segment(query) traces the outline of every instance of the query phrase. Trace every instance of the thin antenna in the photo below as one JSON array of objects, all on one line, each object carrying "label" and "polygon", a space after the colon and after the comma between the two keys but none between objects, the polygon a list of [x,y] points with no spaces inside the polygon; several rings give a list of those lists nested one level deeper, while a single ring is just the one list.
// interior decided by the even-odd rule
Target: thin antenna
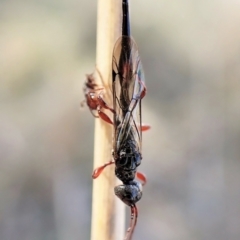
[{"label": "thin antenna", "polygon": [[122,20],[122,34],[123,36],[127,36],[129,37],[131,36],[130,29],[130,24],[129,9],[128,0],[123,0],[122,3],[122,15],[123,13]]}]

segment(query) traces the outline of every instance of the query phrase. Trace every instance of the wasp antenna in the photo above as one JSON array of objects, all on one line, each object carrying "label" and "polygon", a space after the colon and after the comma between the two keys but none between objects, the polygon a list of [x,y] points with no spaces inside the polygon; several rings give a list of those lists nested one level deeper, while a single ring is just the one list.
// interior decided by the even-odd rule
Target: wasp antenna
[{"label": "wasp antenna", "polygon": [[123,36],[127,36],[130,37],[130,22],[129,11],[129,7],[128,0],[123,0],[122,3],[122,12],[123,16],[122,21],[122,34]]}]

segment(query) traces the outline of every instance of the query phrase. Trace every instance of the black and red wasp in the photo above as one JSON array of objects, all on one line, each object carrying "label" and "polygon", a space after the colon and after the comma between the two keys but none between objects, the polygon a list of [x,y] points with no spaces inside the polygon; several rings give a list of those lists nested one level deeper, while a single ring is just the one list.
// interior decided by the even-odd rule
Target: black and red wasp
[{"label": "black and red wasp", "polygon": [[[137,172],[137,167],[141,164],[142,156],[142,130],[147,130],[150,126],[142,127],[141,110],[141,101],[144,97],[146,93],[146,88],[144,82],[144,76],[140,59],[136,43],[130,36],[130,26],[128,6],[128,0],[122,0],[122,7],[123,14],[122,23],[122,35],[116,42],[113,50],[112,67],[112,82],[113,104],[113,124],[114,128],[113,149],[113,159],[109,162],[101,166],[94,170],[92,177],[96,179],[107,165],[115,164],[115,174],[124,184],[115,187],[114,190],[116,195],[127,205],[131,208],[131,219],[130,226],[126,233],[125,240],[131,240],[137,222],[138,212],[136,204],[142,197],[142,185],[146,183],[146,179],[143,173]],[[143,182],[141,183],[135,180],[135,176]]]},{"label": "black and red wasp", "polygon": [[[88,106],[90,111],[94,117],[98,118],[99,117],[105,121],[111,124],[113,124],[112,120],[109,118],[107,114],[102,111],[107,110],[105,109],[110,110],[114,114],[114,110],[110,107],[108,105],[104,99],[104,87],[99,86],[96,82],[95,80],[94,73],[90,74],[86,74],[86,79],[83,90],[84,91],[85,99],[82,103],[81,101],[81,105],[83,108],[85,101]],[[97,70],[97,71],[102,81],[102,76],[98,69]],[[94,113],[97,112],[97,114]]]}]

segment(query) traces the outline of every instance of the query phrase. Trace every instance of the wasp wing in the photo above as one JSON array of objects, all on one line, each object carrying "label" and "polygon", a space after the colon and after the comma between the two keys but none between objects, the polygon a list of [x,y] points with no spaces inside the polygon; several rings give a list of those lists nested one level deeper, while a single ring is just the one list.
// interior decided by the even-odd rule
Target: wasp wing
[{"label": "wasp wing", "polygon": [[113,103],[113,107],[115,111],[114,118],[114,151],[117,153],[126,140],[132,140],[135,144],[141,154],[141,143],[142,139],[141,126],[141,95],[144,90],[144,76],[140,59],[136,43],[131,37],[123,36],[118,39],[116,43],[113,51],[112,70]]}]

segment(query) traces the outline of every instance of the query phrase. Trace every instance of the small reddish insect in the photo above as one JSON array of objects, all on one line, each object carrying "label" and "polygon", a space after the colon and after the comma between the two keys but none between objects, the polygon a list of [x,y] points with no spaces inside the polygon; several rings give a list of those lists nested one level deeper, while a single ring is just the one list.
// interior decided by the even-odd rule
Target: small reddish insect
[{"label": "small reddish insect", "polygon": [[[99,117],[105,121],[111,124],[113,124],[112,120],[109,118],[107,114],[102,111],[107,110],[108,110],[114,113],[114,110],[110,107],[108,105],[105,101],[104,98],[104,87],[101,87],[97,84],[96,83],[95,79],[94,74],[86,74],[86,79],[83,90],[84,91],[85,99],[81,104],[81,106],[83,106],[85,101],[89,108],[89,109],[93,116],[97,118]],[[97,70],[99,74],[101,79],[102,79],[102,77],[99,71]],[[94,113],[97,112],[97,114]]]},{"label": "small reddish insect", "polygon": [[[114,109],[113,109],[105,102],[104,97],[105,88],[98,85],[95,80],[94,73],[90,74],[86,74],[86,82],[85,80],[83,91],[86,99],[81,102],[81,107],[84,107],[85,102],[88,106],[90,111],[95,118],[99,118],[99,117],[108,123],[113,124],[112,120],[109,118],[107,114],[103,112],[103,109],[107,109],[111,111],[114,115]],[[146,131],[150,129],[150,125],[142,123],[141,126],[141,131]],[[102,81],[102,76],[98,69],[97,70],[97,71]],[[93,112],[97,111],[98,115]]]}]

